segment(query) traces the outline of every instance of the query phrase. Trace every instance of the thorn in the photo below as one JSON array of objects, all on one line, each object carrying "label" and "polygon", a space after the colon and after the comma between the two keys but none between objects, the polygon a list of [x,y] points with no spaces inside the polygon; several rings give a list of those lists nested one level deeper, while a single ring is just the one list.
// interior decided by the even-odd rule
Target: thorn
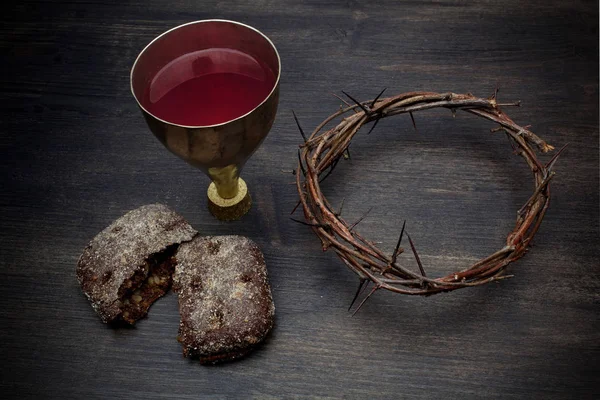
[{"label": "thorn", "polygon": [[418,132],[415,121],[414,117],[412,112],[409,112],[412,122],[415,132]]},{"label": "thorn", "polygon": [[362,215],[356,222],[349,227],[349,230],[351,230],[357,225],[370,213],[373,208],[372,206],[367,212]]},{"label": "thorn", "polygon": [[349,144],[348,146],[343,154],[344,159],[346,159],[347,160],[351,158],[349,148]]},{"label": "thorn", "polygon": [[392,264],[395,264],[398,254],[403,236],[405,230],[406,220],[404,220],[404,221],[399,238],[396,246],[392,256]]},{"label": "thorn", "polygon": [[290,217],[291,220],[300,224],[312,227],[327,228],[329,228],[329,226],[324,224],[318,224],[310,223],[303,221]]},{"label": "thorn", "polygon": [[495,105],[500,106],[508,106],[519,107],[521,106],[521,102],[520,100],[518,101],[507,103],[498,103]]},{"label": "thorn", "polygon": [[301,204],[301,200],[299,200],[295,206],[290,214],[290,215],[294,214],[294,213],[300,205]]},{"label": "thorn", "polygon": [[303,165],[300,154],[300,149],[298,149],[298,158],[299,164],[301,168],[303,175],[306,176],[306,171]]},{"label": "thorn", "polygon": [[377,118],[372,126],[368,132],[367,135],[370,135],[371,133],[375,128],[381,118],[381,116]]},{"label": "thorn", "polygon": [[319,183],[321,183],[327,179],[331,174],[333,170],[333,164],[332,166],[326,174],[320,179],[319,178]]},{"label": "thorn", "polygon": [[565,149],[569,144],[570,143],[567,143],[558,151],[546,165],[545,168],[549,171],[551,170],[558,158]]},{"label": "thorn", "polygon": [[498,91],[499,93],[499,89],[497,86],[494,91],[494,92],[490,98],[490,100],[495,100],[497,97]]},{"label": "thorn", "polygon": [[521,152],[520,151],[514,143],[512,138],[509,133],[505,131],[506,135],[513,150],[513,154],[517,155]]},{"label": "thorn", "polygon": [[332,173],[337,165],[337,164],[339,161],[339,156],[332,164],[329,169],[327,173],[321,178],[319,179],[319,183],[321,183],[327,179]]},{"label": "thorn", "polygon": [[408,239],[412,250],[418,265],[422,276],[426,278],[426,274],[423,267],[420,259],[417,252],[413,242],[407,231],[407,237]]},{"label": "thorn", "polygon": [[[368,286],[368,282],[366,278],[360,278],[358,287],[354,297],[349,307],[348,306],[348,310],[349,312],[351,308],[355,302],[361,292],[362,292],[363,287],[366,282]],[[366,285],[364,286],[365,288],[366,286]]]},{"label": "thorn", "polygon": [[359,305],[352,315],[353,316],[357,313],[364,304],[370,297],[374,292],[380,288],[377,284],[376,286],[374,286],[372,290],[363,300]]},{"label": "thorn", "polygon": [[357,105],[368,115],[370,113],[364,105],[359,102],[347,93],[343,91],[341,92],[345,95]]},{"label": "thorn", "polygon": [[370,106],[372,108],[373,108],[377,101],[380,97],[385,91],[388,88],[384,88],[376,97],[372,102]]},{"label": "thorn", "polygon": [[508,274],[510,275],[504,275],[496,277],[492,280],[496,281],[500,281],[501,280],[513,278],[515,276],[512,274]]},{"label": "thorn", "polygon": [[[350,103],[349,103],[344,99],[335,93],[331,92],[331,94],[341,101],[348,107],[352,107]],[[354,110],[352,110],[356,113],[358,111]],[[342,108],[344,107],[340,106],[341,109],[344,109]]]},{"label": "thorn", "polygon": [[340,206],[339,210],[337,214],[337,216],[341,216],[345,200],[345,198],[343,198],[341,203]]},{"label": "thorn", "polygon": [[302,128],[296,115],[294,111],[292,109],[292,113],[298,128],[304,140],[304,144],[305,143],[307,142],[307,138]]},{"label": "thorn", "polygon": [[503,131],[505,128],[501,126],[500,126],[490,129],[490,132],[493,133],[501,131]]},{"label": "thorn", "polygon": [[455,108],[452,108],[451,110],[453,118],[456,118],[456,114],[457,112]]},{"label": "thorn", "polygon": [[331,213],[335,213],[334,212],[330,206],[327,202],[324,202],[323,204],[327,210],[331,212]]},{"label": "thorn", "polygon": [[337,98],[345,104],[346,106],[351,107],[350,103],[349,103],[344,99],[335,93],[331,92],[331,94]]}]

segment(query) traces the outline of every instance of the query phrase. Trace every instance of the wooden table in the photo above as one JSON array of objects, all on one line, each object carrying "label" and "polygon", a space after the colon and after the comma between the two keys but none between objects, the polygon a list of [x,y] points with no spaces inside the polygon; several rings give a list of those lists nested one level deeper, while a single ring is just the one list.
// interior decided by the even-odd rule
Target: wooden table
[{"label": "wooden table", "polygon": [[[598,398],[599,350],[599,264],[598,3],[594,1],[499,2],[423,1],[418,2],[250,1],[144,1],[90,2],[20,2],[4,8],[0,40],[2,50],[0,155],[1,377],[2,398],[156,399],[229,398]],[[311,230],[288,219],[297,197],[291,172],[300,138],[290,112],[293,108],[308,131],[341,105],[331,93],[343,90],[362,100],[374,97],[384,86],[390,95],[412,90],[450,91],[488,97],[498,85],[500,100],[522,100],[522,107],[506,111],[556,147],[571,143],[556,166],[552,204],[530,252],[508,269],[515,277],[496,284],[424,298],[377,292],[353,318],[347,310],[359,280],[330,252],[323,253]],[[344,214],[350,222],[374,206],[358,230],[391,253],[404,219],[431,277],[462,269],[502,246],[518,209],[532,192],[531,173],[500,133],[490,133],[491,124],[467,114],[433,110],[416,114],[417,133],[406,115],[382,121],[370,137],[360,133],[352,145],[352,158],[342,163],[326,184],[326,195],[335,205],[345,199]],[[209,368],[183,358],[176,338],[178,319],[176,295],[170,294],[152,307],[149,317],[132,329],[110,329],[101,323],[80,291],[74,272],[79,253],[94,235],[126,211],[151,202],[163,202],[181,213],[204,235],[241,234],[256,240],[265,252],[276,308],[276,326],[265,344],[245,360]],[[254,209],[240,222],[222,223],[209,216],[204,199],[208,178],[166,151],[148,130],[129,90],[129,70],[138,53],[155,35],[184,22],[213,18],[234,19],[259,28],[275,42],[284,63],[278,117],[268,138],[246,166],[243,174],[254,196]],[[417,268],[408,252],[399,258],[404,265]]]}]

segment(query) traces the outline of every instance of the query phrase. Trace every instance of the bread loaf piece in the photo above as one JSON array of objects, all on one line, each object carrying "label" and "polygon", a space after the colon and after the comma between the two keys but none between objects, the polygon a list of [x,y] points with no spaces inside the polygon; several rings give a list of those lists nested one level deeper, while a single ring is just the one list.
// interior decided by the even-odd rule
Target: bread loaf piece
[{"label": "bread loaf piece", "polygon": [[263,255],[258,246],[248,238],[240,236],[199,237],[181,245],[176,253],[177,261],[173,282],[173,288],[178,294],[181,319],[178,339],[183,346],[183,355],[198,357],[201,363],[214,363],[242,357],[254,348],[264,339],[273,326],[274,308]]},{"label": "bread loaf piece", "polygon": [[125,321],[130,324],[143,317],[152,303],[167,292],[171,285],[173,272],[175,265],[174,253],[180,243],[191,240],[197,233],[186,221],[183,217],[161,204],[150,204],[131,211],[115,221],[95,237],[84,250],[78,262],[76,272],[78,280],[84,293],[103,322]]}]

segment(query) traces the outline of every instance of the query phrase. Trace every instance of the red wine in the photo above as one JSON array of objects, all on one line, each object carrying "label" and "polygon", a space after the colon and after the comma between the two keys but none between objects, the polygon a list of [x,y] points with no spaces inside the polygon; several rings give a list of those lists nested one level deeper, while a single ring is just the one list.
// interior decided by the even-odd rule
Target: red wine
[{"label": "red wine", "polygon": [[142,103],[145,109],[156,117],[171,123],[189,126],[203,126],[223,123],[241,116],[249,112],[257,106],[269,95],[275,84],[275,74],[265,63],[237,50],[221,48],[212,48],[183,55],[168,64],[157,73],[146,90]]}]

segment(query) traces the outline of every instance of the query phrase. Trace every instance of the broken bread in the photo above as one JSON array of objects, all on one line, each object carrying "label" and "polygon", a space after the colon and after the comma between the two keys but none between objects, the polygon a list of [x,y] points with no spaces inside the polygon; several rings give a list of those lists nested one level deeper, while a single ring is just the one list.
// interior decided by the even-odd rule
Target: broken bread
[{"label": "broken bread", "polygon": [[244,356],[264,339],[273,326],[274,308],[263,255],[258,246],[248,238],[240,236],[226,236],[204,237],[197,236],[192,241],[181,244],[176,253],[177,262],[173,280],[173,288],[178,295],[181,320],[178,339],[182,345],[184,356],[198,357],[201,363],[214,363],[230,360]]},{"label": "broken bread", "polygon": [[122,321],[131,324],[145,316],[151,304],[169,290],[176,261],[174,255],[180,243],[191,240],[197,233],[181,216],[162,204],[150,204],[133,210],[116,220],[96,236],[84,250],[78,262],[76,271],[78,280],[84,293],[104,323]]}]

